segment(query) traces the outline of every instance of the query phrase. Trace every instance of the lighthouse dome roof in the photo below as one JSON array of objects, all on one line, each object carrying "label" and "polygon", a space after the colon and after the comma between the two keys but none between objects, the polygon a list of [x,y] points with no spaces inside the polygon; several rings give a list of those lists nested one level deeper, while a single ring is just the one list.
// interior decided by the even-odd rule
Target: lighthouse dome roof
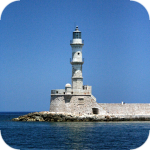
[{"label": "lighthouse dome roof", "polygon": [[67,87],[71,87],[71,84],[68,83],[64,86]]},{"label": "lighthouse dome roof", "polygon": [[82,32],[80,31],[79,30],[79,29],[77,25],[74,32]]}]

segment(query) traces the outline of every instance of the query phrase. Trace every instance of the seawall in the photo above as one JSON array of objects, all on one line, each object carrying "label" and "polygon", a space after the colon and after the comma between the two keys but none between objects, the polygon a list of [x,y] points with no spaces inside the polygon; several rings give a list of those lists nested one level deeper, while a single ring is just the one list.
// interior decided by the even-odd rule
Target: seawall
[{"label": "seawall", "polygon": [[117,103],[98,103],[101,108],[106,111],[106,114],[104,115],[110,115],[121,116],[119,115],[128,116],[128,115],[133,116],[150,115],[150,104],[146,103],[148,104],[144,103],[146,104],[140,103],[127,103],[123,104],[119,103],[121,104]]},{"label": "seawall", "polygon": [[38,112],[30,113],[26,115],[20,116],[17,118],[13,118],[12,121],[41,121],[58,122],[82,122],[80,121],[89,122],[101,122],[118,121],[150,121],[150,115],[88,115],[76,116],[71,114],[61,113],[54,113],[46,111],[42,112]]}]

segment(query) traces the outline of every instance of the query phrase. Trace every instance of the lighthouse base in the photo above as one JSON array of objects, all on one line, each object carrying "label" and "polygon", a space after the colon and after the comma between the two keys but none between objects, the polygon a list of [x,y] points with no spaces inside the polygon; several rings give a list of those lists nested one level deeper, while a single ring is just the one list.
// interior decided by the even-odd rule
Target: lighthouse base
[{"label": "lighthouse base", "polygon": [[97,113],[95,110],[97,109],[99,113],[97,114],[101,114],[102,115],[106,113],[106,111],[102,109],[91,95],[51,95],[50,110],[50,112],[61,113],[69,113],[77,116],[84,115],[91,115],[95,114],[95,112]]}]

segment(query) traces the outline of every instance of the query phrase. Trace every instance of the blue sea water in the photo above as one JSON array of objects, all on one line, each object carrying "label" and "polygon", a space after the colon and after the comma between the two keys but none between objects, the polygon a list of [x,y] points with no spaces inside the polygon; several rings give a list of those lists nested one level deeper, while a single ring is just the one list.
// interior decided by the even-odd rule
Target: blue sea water
[{"label": "blue sea water", "polygon": [[14,148],[24,150],[42,150],[57,149],[62,150],[71,149],[80,150],[84,149],[89,150],[126,150],[138,148],[140,146],[147,140],[150,128],[150,122],[111,122],[107,123],[95,122],[14,122],[10,119],[29,113],[27,112],[8,112],[2,113],[1,111],[0,116],[0,129],[2,133],[3,138],[8,145]]}]

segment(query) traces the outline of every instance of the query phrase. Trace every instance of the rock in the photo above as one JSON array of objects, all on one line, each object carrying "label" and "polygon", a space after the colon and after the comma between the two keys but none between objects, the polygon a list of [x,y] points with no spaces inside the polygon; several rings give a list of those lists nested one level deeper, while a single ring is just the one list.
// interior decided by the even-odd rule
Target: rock
[{"label": "rock", "polygon": [[12,121],[19,121],[19,118],[13,118]]},{"label": "rock", "polygon": [[43,117],[44,118],[48,117],[48,114],[44,114],[42,115]]},{"label": "rock", "polygon": [[33,113],[30,113],[26,115],[29,117],[33,116]]},{"label": "rock", "polygon": [[62,122],[64,120],[61,118],[56,121],[58,122]]},{"label": "rock", "polygon": [[72,118],[69,116],[65,116],[65,118],[66,120],[70,120]]},{"label": "rock", "polygon": [[26,121],[27,119],[27,117],[23,116],[19,116],[19,121]]},{"label": "rock", "polygon": [[105,116],[106,119],[110,119],[110,116]]},{"label": "rock", "polygon": [[54,119],[51,119],[51,122],[54,122]]},{"label": "rock", "polygon": [[30,118],[26,121],[37,121],[35,119],[31,118]]},{"label": "rock", "polygon": [[40,116],[35,116],[35,120],[38,121],[44,121],[44,119]]},{"label": "rock", "polygon": [[61,118],[62,122],[65,122],[66,121],[65,117],[63,117]]},{"label": "rock", "polygon": [[36,116],[40,116],[42,115],[38,112],[35,112],[34,115]]}]

